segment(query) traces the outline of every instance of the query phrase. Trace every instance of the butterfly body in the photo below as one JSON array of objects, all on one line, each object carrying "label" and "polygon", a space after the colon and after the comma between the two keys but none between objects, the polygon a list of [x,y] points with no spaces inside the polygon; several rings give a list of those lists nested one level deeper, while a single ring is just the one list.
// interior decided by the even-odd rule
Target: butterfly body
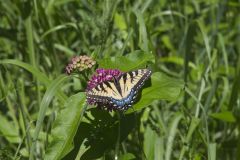
[{"label": "butterfly body", "polygon": [[125,110],[132,106],[136,99],[138,91],[139,91],[144,84],[144,83],[151,75],[151,71],[147,69],[140,69],[138,70],[132,71],[124,73],[118,77],[114,77],[112,80],[106,81],[103,82],[98,85],[89,91],[87,93],[87,99],[93,101],[99,106],[107,106],[108,108],[120,110]]}]

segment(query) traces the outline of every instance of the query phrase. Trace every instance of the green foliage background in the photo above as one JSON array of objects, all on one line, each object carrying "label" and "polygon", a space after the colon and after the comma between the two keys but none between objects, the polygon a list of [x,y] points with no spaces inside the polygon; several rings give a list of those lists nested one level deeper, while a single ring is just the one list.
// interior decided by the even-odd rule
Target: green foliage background
[{"label": "green foliage background", "polygon": [[[81,0],[32,0],[12,0],[7,1],[1,0],[0,5],[0,159],[64,159],[68,160],[77,159],[114,159],[127,160],[131,159],[166,160],[178,159],[211,160],[234,160],[240,159],[240,100],[239,96],[240,84],[240,2],[236,0],[212,0],[208,1],[198,0],[194,1],[138,0],[95,1]],[[153,72],[151,80],[147,82],[139,97],[139,101],[125,113],[103,111],[86,105],[85,98],[86,79],[81,75],[65,76],[64,68],[72,56],[83,54],[89,55],[97,61],[98,67],[109,68],[117,68],[123,71],[128,71],[148,66]],[[95,72],[89,71],[89,76]]]}]

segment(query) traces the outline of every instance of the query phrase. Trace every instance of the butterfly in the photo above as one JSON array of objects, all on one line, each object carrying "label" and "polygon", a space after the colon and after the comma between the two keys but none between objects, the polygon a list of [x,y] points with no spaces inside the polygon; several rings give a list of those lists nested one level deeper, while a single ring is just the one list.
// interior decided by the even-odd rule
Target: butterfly
[{"label": "butterfly", "polygon": [[114,77],[111,80],[102,82],[90,90],[86,92],[87,98],[87,99],[93,101],[99,106],[106,106],[111,109],[122,110],[127,110],[136,101],[137,95],[139,91],[142,87],[143,86],[145,81],[150,78],[152,72],[148,69],[139,69],[137,70],[123,73],[118,77]]}]

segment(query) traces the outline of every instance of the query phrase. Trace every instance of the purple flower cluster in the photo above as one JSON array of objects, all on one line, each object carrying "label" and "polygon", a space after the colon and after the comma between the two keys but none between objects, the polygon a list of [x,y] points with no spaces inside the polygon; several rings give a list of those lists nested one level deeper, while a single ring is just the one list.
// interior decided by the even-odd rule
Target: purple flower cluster
[{"label": "purple flower cluster", "polygon": [[89,81],[88,82],[87,88],[86,91],[88,91],[95,87],[101,83],[105,81],[109,81],[110,80],[114,77],[117,77],[121,75],[123,73],[119,70],[115,69],[97,69],[96,72],[98,74],[93,75]]},{"label": "purple flower cluster", "polygon": [[65,70],[67,74],[71,74],[73,72],[80,72],[86,69],[91,68],[96,64],[96,60],[95,62],[92,58],[85,55],[81,56],[76,56],[72,58],[70,63],[66,66]]},{"label": "purple flower cluster", "polygon": [[[96,72],[98,74],[93,75],[89,81],[88,82],[86,92],[88,95],[88,92],[92,90],[95,87],[105,81],[108,81],[113,79],[113,77],[118,77],[123,73],[119,70],[115,69],[97,69]],[[98,105],[98,106],[102,104],[98,103],[97,102],[97,101],[92,98],[87,98],[87,103],[91,105]],[[107,109],[110,110],[113,108],[110,106],[105,106],[109,108]],[[99,106],[102,107],[104,106]]]}]

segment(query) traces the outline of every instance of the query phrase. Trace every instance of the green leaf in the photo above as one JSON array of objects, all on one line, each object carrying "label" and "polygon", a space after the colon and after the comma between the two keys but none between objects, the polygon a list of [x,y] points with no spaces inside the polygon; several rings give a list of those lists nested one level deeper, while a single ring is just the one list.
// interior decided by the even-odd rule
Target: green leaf
[{"label": "green leaf", "polygon": [[[174,63],[181,66],[184,66],[184,59],[180,57],[174,56],[169,56],[167,57],[162,57],[160,58],[160,62],[163,62]],[[189,67],[191,67],[193,69],[197,69],[197,67],[194,63],[190,62],[188,63]]]},{"label": "green leaf", "polygon": [[64,29],[71,28],[77,29],[77,27],[75,23],[64,23],[66,24],[59,25],[52,28],[45,32],[41,37],[41,39],[43,39],[48,35],[51,33]]},{"label": "green leaf", "polygon": [[149,51],[148,42],[149,38],[148,40],[147,30],[143,14],[140,10],[136,9],[133,10],[133,11],[136,16],[139,27],[139,40],[138,44],[141,49],[145,51]]},{"label": "green leaf", "polygon": [[147,139],[147,141],[144,141],[143,145],[144,149],[144,152],[148,160],[149,159],[154,159],[155,144],[157,137],[156,133],[148,126],[147,126],[144,132],[144,139]]},{"label": "green leaf", "polygon": [[123,16],[121,14],[115,13],[114,18],[114,23],[118,29],[119,28],[120,30],[124,30],[127,29],[127,26]]},{"label": "green leaf", "polygon": [[132,153],[127,153],[123,155],[121,155],[119,159],[122,160],[132,160],[136,158]]},{"label": "green leaf", "polygon": [[165,154],[165,158],[166,160],[170,160],[172,155],[173,155],[173,145],[175,141],[175,137],[178,132],[177,133],[179,122],[180,124],[180,120],[183,118],[183,114],[181,113],[176,113],[170,125],[168,134],[167,145]]},{"label": "green leaf", "polygon": [[210,153],[210,159],[212,160],[216,160],[216,153],[217,147],[216,143],[210,143],[209,147]]},{"label": "green leaf", "polygon": [[48,147],[45,156],[44,160],[55,160],[60,159],[66,155],[73,147],[72,142],[82,118],[84,112],[85,94],[81,92],[77,94],[70,97],[67,101],[65,105],[65,107],[58,115],[54,123],[51,136],[53,138]]},{"label": "green leaf", "polygon": [[42,127],[44,118],[46,114],[46,112],[50,104],[50,103],[55,95],[56,95],[57,91],[61,89],[62,83],[69,78],[70,77],[68,77],[64,75],[61,75],[51,83],[47,89],[47,90],[44,95],[39,108],[40,108],[38,115],[37,121],[36,124],[36,128],[34,132],[33,138],[33,142],[31,146],[30,159],[33,159],[33,153],[35,152],[36,142],[37,140]]},{"label": "green leaf", "polygon": [[46,85],[50,84],[50,81],[46,75],[41,72],[33,66],[31,65],[18,60],[8,59],[4,59],[6,60],[2,60],[0,63],[1,64],[10,64],[18,66],[23,68],[28,71],[33,75],[41,82]]},{"label": "green leaf", "polygon": [[[157,72],[151,76],[151,86],[143,89],[142,92],[140,100],[133,106],[134,108],[134,110],[139,110],[149,105],[155,100],[161,100],[176,101],[179,96],[181,91],[183,88],[183,83],[181,80],[169,77],[163,73]],[[133,112],[133,110],[128,110],[127,113]]]},{"label": "green leaf", "polygon": [[[19,67],[23,68],[29,72],[38,80],[42,83],[47,86],[50,85],[51,81],[49,79],[45,74],[41,72],[36,68],[33,66],[18,60],[9,59],[5,59],[0,62],[0,64],[10,64],[15,65]],[[57,94],[58,97],[60,101],[64,102],[66,98],[66,95],[65,95],[59,90]]]},{"label": "green leaf", "polygon": [[[200,123],[200,119],[195,117],[194,116],[191,120],[191,121],[186,137],[184,138],[184,142],[188,144],[192,138],[194,136],[192,136],[194,132]],[[180,153],[179,160],[185,159],[183,158],[185,153],[187,150],[187,146],[183,146]]]},{"label": "green leaf", "polygon": [[191,121],[189,129],[187,134],[186,138],[185,142],[186,140],[186,143],[189,143],[191,139],[192,135],[196,129],[200,122],[200,119],[198,118],[193,117]]},{"label": "green leaf", "polygon": [[236,122],[236,120],[232,113],[233,112],[227,111],[222,111],[224,112],[216,113],[212,113],[210,116],[217,119],[228,122]]},{"label": "green leaf", "polygon": [[[80,147],[80,154],[81,160],[96,159],[100,158],[105,153],[114,148],[117,143],[121,144],[121,142],[125,140],[129,134],[134,128],[135,124],[135,114],[129,114],[118,117],[111,114],[107,111],[103,110],[101,110],[98,108],[93,108],[88,110],[88,119],[89,123],[83,122],[79,125],[78,133],[74,139],[76,140],[74,141],[76,145],[82,144],[84,141],[84,145],[76,147],[74,149],[71,155],[68,154],[65,158],[68,159],[74,159],[76,154]],[[119,117],[121,122],[119,123]],[[74,150],[77,150],[74,154]],[[119,129],[119,124],[120,124],[120,130]]]},{"label": "green leaf", "polygon": [[21,139],[20,140],[19,134],[17,129],[14,125],[14,123],[8,120],[6,116],[3,116],[0,112],[0,137],[3,136],[10,142],[13,143],[19,143]]},{"label": "green leaf", "polygon": [[165,35],[166,36],[162,36],[162,38],[161,38],[164,45],[165,46],[171,51],[171,52],[176,53],[175,47],[170,39],[170,37]]},{"label": "green leaf", "polygon": [[140,51],[136,51],[129,54],[125,56],[114,57],[101,59],[102,60],[98,60],[99,66],[99,68],[116,68],[121,70],[122,71],[128,71],[140,68],[145,68],[145,65],[149,62],[154,62],[154,57],[151,53],[147,53]]}]

